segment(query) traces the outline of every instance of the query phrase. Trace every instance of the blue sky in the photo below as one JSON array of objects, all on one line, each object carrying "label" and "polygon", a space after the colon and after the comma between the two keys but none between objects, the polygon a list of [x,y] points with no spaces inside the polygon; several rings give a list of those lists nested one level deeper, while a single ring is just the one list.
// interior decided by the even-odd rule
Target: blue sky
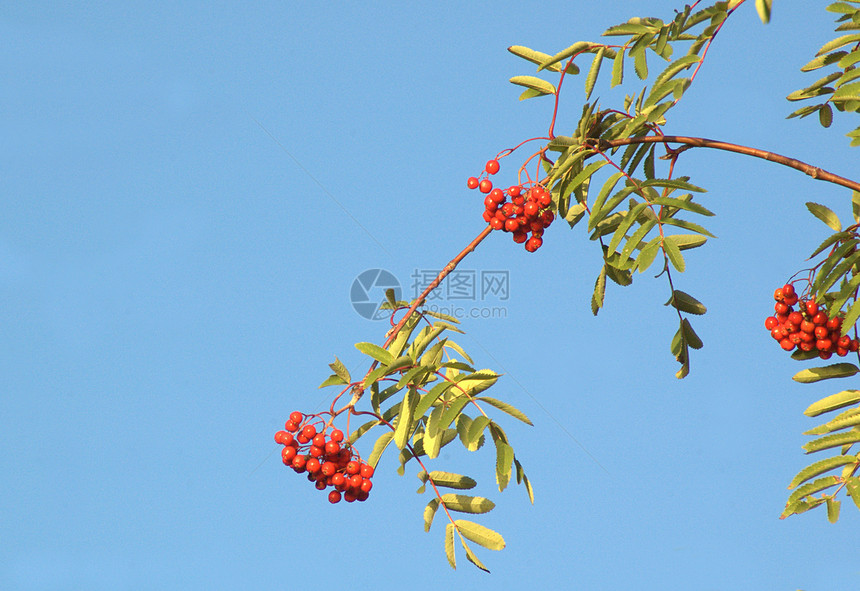
[{"label": "blue sky", "polygon": [[[664,282],[642,274],[631,288],[608,287],[605,309],[594,319],[588,301],[601,261],[581,228],[551,227],[539,252],[530,255],[504,235],[492,235],[462,265],[463,270],[508,272],[510,292],[502,317],[468,319],[461,340],[478,364],[507,374],[491,392],[527,412],[534,429],[501,419],[536,489],[533,507],[520,486],[494,492],[490,449],[469,455],[452,444],[434,466],[471,475],[498,507],[481,522],[504,533],[508,547],[500,553],[478,550],[493,574],[483,574],[464,561],[452,572],[443,557],[441,520],[424,534],[414,469],[399,477],[394,456],[383,456],[368,503],[334,505],[281,464],[272,436],[292,410],[321,410],[330,394],[316,389],[336,354],[357,374],[365,364],[352,343],[382,340],[386,324],[357,315],[348,296],[356,275],[380,267],[398,277],[408,297],[414,271],[440,268],[482,230],[481,200],[464,185],[498,151],[545,132],[552,106],[547,99],[522,102],[508,78],[533,71],[504,49],[514,43],[553,53],[635,15],[671,18],[679,2],[594,2],[402,4],[380,7],[280,3],[24,3],[0,8],[0,130],[0,333],[0,471],[0,586],[4,589],[246,589],[319,585],[330,579],[362,589],[515,587],[596,589],[844,589],[856,585],[856,511],[845,501],[841,522],[830,526],[821,511],[779,521],[790,478],[809,461],[801,452],[807,404],[848,385],[795,385],[789,377],[801,367],[776,348],[761,324],[772,309],[772,295],[829,232],[805,211],[806,200],[827,204],[847,219],[851,194],[791,170],[729,154],[690,150],[680,159],[680,172],[710,190],[701,201],[718,214],[708,226],[720,238],[687,255],[688,268],[675,285],[704,301],[710,313],[693,321],[706,347],[694,355],[691,377],[678,382],[668,345],[675,328]],[[674,111],[666,132],[702,136],[775,150],[850,177],[859,157],[842,135],[856,125],[839,116],[829,132],[810,119],[786,121],[786,95],[814,80],[798,70],[832,34],[832,17],[805,2],[776,0],[772,24],[764,28],[747,5],[723,29],[693,87]],[[583,98],[581,78],[568,80],[558,130],[576,122]],[[617,101],[601,78],[594,96]]]}]

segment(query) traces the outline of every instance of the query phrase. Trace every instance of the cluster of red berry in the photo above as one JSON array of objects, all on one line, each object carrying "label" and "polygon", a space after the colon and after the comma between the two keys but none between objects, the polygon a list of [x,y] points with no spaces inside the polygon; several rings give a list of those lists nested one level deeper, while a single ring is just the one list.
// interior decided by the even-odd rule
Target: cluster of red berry
[{"label": "cluster of red berry", "polygon": [[279,431],[274,436],[275,442],[284,446],[282,450],[282,462],[298,473],[307,473],[308,480],[312,482],[318,490],[324,490],[331,485],[334,489],[328,493],[328,500],[332,503],[338,503],[342,498],[349,502],[366,500],[373,485],[371,479],[375,469],[360,460],[351,447],[342,445],[344,433],[337,429],[332,430],[327,438],[325,431],[318,433],[313,421],[322,421],[315,415],[306,416],[294,410],[285,424],[285,430]]},{"label": "cluster of red berry", "polygon": [[[793,285],[789,283],[774,292],[776,315],[765,319],[765,326],[784,350],[791,351],[796,347],[805,352],[817,351],[821,359],[828,359],[835,353],[840,356],[845,356],[849,352],[856,352],[860,347],[860,341],[841,334],[842,317],[837,316],[830,318],[825,310],[813,300],[804,300],[799,298]],[[799,304],[799,310],[794,310],[795,304]]]},{"label": "cluster of red berry", "polygon": [[[529,252],[535,252],[543,243],[542,237],[544,229],[550,226],[555,216],[549,208],[552,202],[550,193],[542,186],[536,184],[527,190],[521,185],[511,187],[506,190],[495,188],[489,178],[470,177],[467,181],[467,186],[471,189],[476,189],[487,195],[484,200],[485,209],[483,217],[494,229],[512,233],[514,243],[525,243],[525,249]],[[494,159],[486,163],[485,171],[489,176],[499,171],[499,161]],[[506,200],[510,196],[510,203]]]}]

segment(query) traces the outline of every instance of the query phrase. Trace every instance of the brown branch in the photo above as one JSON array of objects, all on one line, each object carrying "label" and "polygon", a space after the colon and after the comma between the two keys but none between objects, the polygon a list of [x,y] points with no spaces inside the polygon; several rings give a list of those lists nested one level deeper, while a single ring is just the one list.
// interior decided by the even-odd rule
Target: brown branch
[{"label": "brown branch", "polygon": [[[469,253],[473,252],[476,248],[492,231],[492,227],[488,225],[481,233],[444,267],[436,277],[414,301],[403,317],[394,328],[389,331],[387,338],[382,347],[387,348],[393,341],[419,306],[423,304],[426,298],[457,266]],[[353,396],[346,408],[352,408],[364,394],[363,380],[353,388]],[[376,368],[378,362],[374,360],[364,378]]]},{"label": "brown branch", "polygon": [[598,146],[602,151],[626,145],[650,143],[679,143],[689,147],[699,147],[712,148],[751,156],[780,164],[800,171],[816,179],[836,184],[860,192],[860,183],[851,180],[834,174],[796,159],[780,155],[772,152],[725,142],[696,137],[663,135],[665,136],[652,136],[625,138],[613,140],[599,140]]}]

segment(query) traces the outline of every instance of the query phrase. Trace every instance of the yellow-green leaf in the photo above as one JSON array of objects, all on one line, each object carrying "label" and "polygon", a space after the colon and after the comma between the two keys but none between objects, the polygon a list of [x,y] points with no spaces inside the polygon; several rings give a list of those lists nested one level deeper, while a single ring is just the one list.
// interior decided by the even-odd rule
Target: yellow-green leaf
[{"label": "yellow-green leaf", "polygon": [[447,559],[450,565],[453,569],[456,569],[456,565],[454,543],[454,536],[456,529],[453,523],[448,523],[446,526],[445,538],[444,545]]},{"label": "yellow-green leaf", "polygon": [[495,505],[490,499],[483,497],[448,493],[441,496],[441,501],[448,509],[460,512],[476,514],[487,513],[493,509]]},{"label": "yellow-green leaf", "polygon": [[811,383],[827,379],[850,377],[860,372],[860,370],[854,364],[848,363],[838,363],[827,366],[807,369],[803,370],[794,375],[792,379],[801,383]]},{"label": "yellow-green leaf", "polygon": [[826,397],[810,405],[803,413],[807,416],[812,417],[860,402],[860,390],[846,390]]},{"label": "yellow-green leaf", "polygon": [[790,490],[796,487],[800,484],[808,480],[826,472],[839,467],[858,463],[857,457],[853,456],[837,456],[835,457],[827,458],[819,461],[801,470],[792,480],[788,487]]},{"label": "yellow-green leaf", "polygon": [[498,551],[504,549],[506,545],[502,535],[491,529],[476,523],[466,520],[455,520],[455,524],[459,529],[461,534],[468,539],[488,549]]}]

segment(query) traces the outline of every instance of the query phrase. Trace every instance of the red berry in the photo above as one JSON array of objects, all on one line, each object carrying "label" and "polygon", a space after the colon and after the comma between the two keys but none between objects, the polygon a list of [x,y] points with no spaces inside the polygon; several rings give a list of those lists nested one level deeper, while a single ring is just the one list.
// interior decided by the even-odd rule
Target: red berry
[{"label": "red berry", "polygon": [[372,488],[373,484],[371,480],[367,479],[363,479],[360,485],[360,490],[364,492],[369,493]]},{"label": "red berry", "polygon": [[307,460],[306,455],[295,455],[292,461],[292,465],[295,469],[299,470],[303,470],[305,468]]},{"label": "red berry", "polygon": [[550,226],[554,219],[554,214],[550,211],[544,211],[541,215],[541,220],[545,228]]},{"label": "red berry", "polygon": [[332,485],[339,488],[344,486],[346,482],[346,478],[343,473],[337,473],[333,474],[332,479]]},{"label": "red berry", "polygon": [[324,434],[320,433],[313,437],[312,444],[317,447],[323,448],[326,442],[326,438]]},{"label": "red berry", "polygon": [[512,236],[514,242],[520,244],[526,242],[528,235],[526,231],[519,230],[513,232]]},{"label": "red berry", "polygon": [[487,194],[493,189],[493,183],[487,179],[482,179],[479,184],[479,188],[480,192]]},{"label": "red berry", "polygon": [[832,330],[839,327],[835,325],[831,326],[826,314],[819,312],[812,317],[813,323],[818,326],[822,326],[826,325],[830,330]]},{"label": "red berry", "polygon": [[324,448],[322,448],[315,446],[311,446],[309,450],[309,455],[315,458],[323,457],[324,453]]},{"label": "red berry", "polygon": [[837,347],[836,352],[838,356],[842,357],[846,356],[848,352],[848,348]]},{"label": "red berry", "polygon": [[321,467],[321,465],[319,461],[316,457],[312,457],[312,458],[306,461],[306,467],[309,473],[313,474],[319,471]]},{"label": "red berry", "polygon": [[355,493],[351,490],[348,490],[344,492],[343,496],[344,500],[350,503],[354,502],[357,498]]},{"label": "red berry", "polygon": [[534,236],[526,241],[525,245],[525,249],[529,252],[535,252],[542,244],[542,238]]},{"label": "red berry", "polygon": [[530,201],[524,205],[524,212],[526,216],[532,217],[536,216],[539,212],[540,208],[538,204],[532,201]]},{"label": "red berry", "polygon": [[310,438],[306,437],[303,433],[300,432],[296,437],[297,442],[302,445],[306,444],[310,442]]},{"label": "red berry", "polygon": [[820,351],[831,351],[833,344],[830,339],[820,339],[816,341],[816,348]]},{"label": "red berry", "polygon": [[510,218],[505,221],[504,226],[504,230],[508,232],[513,232],[519,229],[520,225],[517,219]]},{"label": "red berry", "polygon": [[[842,323],[842,318],[837,316],[826,321],[826,325],[829,330],[840,330]],[[823,316],[826,320],[826,315],[821,314]]]},{"label": "red berry", "polygon": [[483,213],[483,217],[484,221],[489,222],[491,222],[494,218],[494,213],[490,211],[486,210]]},{"label": "red berry", "polygon": [[779,323],[775,317],[768,317],[765,321],[765,328],[770,331],[777,327]]},{"label": "red berry", "polygon": [[488,174],[493,175],[499,171],[500,167],[499,161],[494,159],[487,162],[485,166],[485,169]]},{"label": "red berry", "polygon": [[818,313],[819,309],[818,304],[813,300],[809,300],[804,303],[805,308],[809,316],[814,317]]},{"label": "red berry", "polygon": [[825,360],[829,359],[832,355],[832,353],[828,351],[823,351],[819,353],[819,357],[824,360]]},{"label": "red berry", "polygon": [[340,445],[338,442],[331,440],[326,443],[324,448],[327,455],[334,455],[340,452]]},{"label": "red berry", "polygon": [[814,334],[817,339],[823,339],[825,338],[830,334],[826,327],[822,326],[816,326],[814,330]]},{"label": "red berry", "polygon": [[795,294],[791,296],[786,296],[783,300],[783,301],[786,305],[791,306],[795,305],[798,301],[798,296]]},{"label": "red berry", "polygon": [[332,441],[339,442],[343,441],[344,439],[344,435],[342,431],[338,429],[334,429],[332,432],[330,437]]},{"label": "red berry", "polygon": [[857,352],[860,347],[860,342],[856,339],[852,339],[849,344],[849,351],[853,352]]},{"label": "red berry", "polygon": [[296,457],[296,447],[286,446],[282,450],[282,460],[285,465],[291,465],[292,460]]},{"label": "red berry", "polygon": [[804,341],[804,342],[799,343],[798,347],[803,351],[807,352],[811,351],[815,349],[815,346],[813,342],[808,342]]},{"label": "red berry", "polygon": [[303,435],[310,440],[314,438],[317,432],[315,426],[308,424],[303,427],[302,431],[302,435]]},{"label": "red berry", "polygon": [[288,445],[293,439],[292,434],[285,431],[279,431],[275,433],[274,439],[276,443],[284,445]]},{"label": "red berry", "polygon": [[362,464],[360,470],[360,475],[364,478],[368,479],[372,477],[375,471],[373,467],[367,464]]},{"label": "red berry", "polygon": [[507,191],[508,195],[512,198],[516,198],[520,196],[522,190],[522,186],[512,186]]},{"label": "red berry", "polygon": [[316,480],[315,483],[315,488],[318,490],[324,490],[327,486],[324,480]]},{"label": "red berry", "polygon": [[777,314],[788,314],[790,310],[790,307],[782,302],[777,302],[774,307],[775,310]]},{"label": "red berry", "polygon": [[800,312],[794,311],[796,312],[790,312],[788,319],[791,323],[795,325],[800,326],[804,320],[803,316]]},{"label": "red berry", "polygon": [[321,465],[320,469],[322,474],[326,476],[332,476],[337,472],[337,467],[334,462],[326,461]]},{"label": "red berry", "polygon": [[359,474],[360,469],[360,464],[355,461],[350,461],[346,467],[346,472],[351,475]]},{"label": "red berry", "polygon": [[349,477],[348,482],[349,486],[354,489],[360,489],[361,485],[363,481],[362,477],[357,473]]},{"label": "red berry", "polygon": [[790,297],[794,295],[795,294],[795,290],[793,285],[789,283],[783,286],[782,290],[785,297]]},{"label": "red berry", "polygon": [[291,421],[287,421],[285,424],[285,429],[289,432],[293,432],[297,431],[299,427],[298,423]]},{"label": "red berry", "polygon": [[335,490],[334,490],[329,493],[328,497],[328,501],[333,504],[338,503],[341,499],[342,497],[340,492]]},{"label": "red berry", "polygon": [[774,298],[777,302],[781,302],[784,298],[784,294],[781,288],[775,290],[774,294]]},{"label": "red berry", "polygon": [[846,335],[845,335],[838,337],[837,343],[837,347],[846,349],[850,346],[851,338]]},{"label": "red berry", "polygon": [[502,230],[505,226],[505,222],[497,217],[493,217],[489,222],[492,229],[497,230]]},{"label": "red berry", "polygon": [[474,177],[469,177],[467,180],[467,186],[469,189],[473,189],[478,188],[479,184],[478,178]]},{"label": "red berry", "polygon": [[784,350],[788,351],[792,350],[795,346],[793,342],[786,338],[780,341],[780,345]]},{"label": "red berry", "polygon": [[783,333],[782,329],[778,328],[776,328],[771,331],[771,335],[775,340],[780,341],[787,336],[783,334]]},{"label": "red berry", "polygon": [[805,333],[813,333],[816,327],[811,321],[803,320],[800,325],[800,329]]}]

